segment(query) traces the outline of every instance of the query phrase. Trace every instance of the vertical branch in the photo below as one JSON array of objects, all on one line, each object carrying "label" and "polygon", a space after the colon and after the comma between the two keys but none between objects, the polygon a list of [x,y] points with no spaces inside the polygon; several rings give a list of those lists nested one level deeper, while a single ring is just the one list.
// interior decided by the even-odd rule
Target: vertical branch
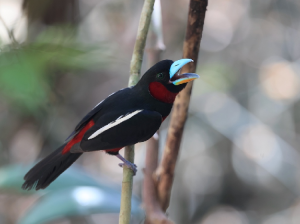
[{"label": "vertical branch", "polygon": [[70,25],[74,28],[76,28],[79,22],[79,0],[42,0],[44,1],[36,0],[23,0],[23,10],[28,20],[28,28],[27,26],[28,32],[27,41],[29,42],[34,41],[39,34],[48,26]]},{"label": "vertical branch", "polygon": [[[154,2],[154,0],[145,0],[142,11],[139,24],[137,36],[131,61],[130,68],[129,86],[133,86],[137,83],[139,79],[143,56],[146,40],[147,34],[149,29]],[[131,208],[132,187],[133,179],[133,173],[131,170],[124,166],[123,171],[122,191],[120,212],[119,219],[119,224],[130,224]],[[125,159],[131,162],[134,162],[134,146],[126,146],[125,149]]]},{"label": "vertical branch", "polygon": [[135,85],[138,81],[140,76],[140,72],[142,63],[144,50],[146,41],[146,39],[150,24],[151,20],[152,11],[153,11],[154,0],[145,0],[141,14],[138,30],[137,36],[134,48],[130,66],[130,71],[129,84],[127,85],[131,86]]},{"label": "vertical branch", "polygon": [[[170,221],[162,210],[159,203],[157,192],[157,182],[154,178],[154,173],[158,165],[159,147],[159,131],[154,136],[147,141],[146,154],[144,175],[143,188],[143,206],[145,210],[146,214],[145,224],[171,224],[174,223]],[[161,12],[161,6],[160,0],[156,0],[154,5],[154,9],[152,17],[152,27],[151,32],[149,36],[150,39],[148,43],[150,45],[147,49],[147,55],[148,67],[152,66],[161,60],[161,54],[165,47],[163,39]]]},{"label": "vertical branch", "polygon": [[[192,83],[188,83],[184,90],[179,93],[175,101],[173,111],[171,116],[171,120],[163,156],[161,163],[156,173],[159,181],[157,187],[160,204],[165,212],[169,205],[171,190],[174,176],[174,172],[180,146],[184,126],[187,116],[188,109],[192,87]],[[194,60],[194,63],[189,63],[182,69],[182,73],[190,72],[191,73],[195,72],[197,63],[198,55],[203,28],[206,9],[208,0],[191,0],[190,2],[187,28],[185,40],[183,48],[183,58],[190,58]]]}]

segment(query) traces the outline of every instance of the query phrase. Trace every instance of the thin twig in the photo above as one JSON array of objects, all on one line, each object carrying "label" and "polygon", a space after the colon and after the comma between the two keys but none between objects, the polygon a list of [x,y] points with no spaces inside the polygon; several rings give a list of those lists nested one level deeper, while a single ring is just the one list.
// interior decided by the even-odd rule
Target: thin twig
[{"label": "thin twig", "polygon": [[[185,88],[177,97],[174,104],[174,108],[172,114],[166,143],[162,160],[159,167],[156,172],[157,178],[159,180],[157,189],[160,203],[164,212],[168,208],[170,199],[171,190],[173,182],[175,167],[179,151],[184,126],[187,116],[188,109],[192,87],[192,83],[189,83]],[[191,0],[190,2],[188,20],[186,35],[183,50],[183,58],[190,58],[194,60],[194,63],[190,63],[182,69],[182,73],[191,72],[195,72],[197,63],[198,55],[203,28],[206,9],[208,0]]]},{"label": "thin twig", "polygon": [[[143,56],[146,40],[147,34],[149,29],[154,2],[154,0],[145,0],[142,11],[139,24],[137,36],[131,61],[130,68],[129,86],[133,86],[137,83],[139,79]],[[121,200],[120,214],[119,219],[119,224],[130,224],[131,208],[132,187],[133,181],[133,171],[124,166],[123,171],[122,191]],[[126,146],[125,149],[125,157],[129,162],[134,162],[134,146]]]},{"label": "thin twig", "polygon": [[9,28],[1,16],[0,15],[0,20],[2,23],[7,32],[10,39],[13,43],[14,44],[18,44],[18,43],[15,38],[14,36],[13,29],[9,29]]}]

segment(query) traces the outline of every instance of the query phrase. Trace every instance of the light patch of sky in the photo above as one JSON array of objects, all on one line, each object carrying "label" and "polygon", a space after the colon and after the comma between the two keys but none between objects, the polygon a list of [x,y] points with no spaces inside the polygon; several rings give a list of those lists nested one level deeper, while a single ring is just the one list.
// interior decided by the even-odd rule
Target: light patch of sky
[{"label": "light patch of sky", "polygon": [[14,32],[17,39],[24,39],[24,35],[26,24],[25,20],[22,17],[22,10],[21,8],[22,4],[22,0],[0,0],[0,18],[1,16],[0,23],[0,39],[2,43],[6,44],[10,42],[12,42],[11,41],[8,34],[7,29],[14,29],[15,32]]},{"label": "light patch of sky", "polygon": [[104,201],[105,195],[103,191],[99,189],[92,187],[79,187],[75,189],[72,194],[76,202],[82,206],[97,206],[101,205]]}]

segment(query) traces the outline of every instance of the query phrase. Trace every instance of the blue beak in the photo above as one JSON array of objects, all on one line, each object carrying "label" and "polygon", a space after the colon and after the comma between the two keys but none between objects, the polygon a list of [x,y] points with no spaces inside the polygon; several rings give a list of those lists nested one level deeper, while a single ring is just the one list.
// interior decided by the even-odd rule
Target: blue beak
[{"label": "blue beak", "polygon": [[175,61],[171,66],[169,71],[170,79],[172,79],[172,78],[182,67],[188,63],[193,62],[193,60],[191,59],[182,59]]},{"label": "blue beak", "polygon": [[187,73],[179,75],[180,69],[185,65],[188,63],[193,62],[193,60],[191,59],[182,59],[175,61],[171,66],[169,72],[171,82],[175,85],[179,85],[193,80],[200,77],[196,74],[192,73]]}]

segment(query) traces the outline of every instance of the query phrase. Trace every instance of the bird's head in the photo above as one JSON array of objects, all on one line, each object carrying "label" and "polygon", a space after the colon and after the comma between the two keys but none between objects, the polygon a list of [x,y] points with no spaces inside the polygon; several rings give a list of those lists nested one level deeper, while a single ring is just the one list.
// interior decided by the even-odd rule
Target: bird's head
[{"label": "bird's head", "polygon": [[187,83],[200,77],[194,73],[188,73],[180,74],[181,68],[188,63],[193,62],[193,59],[181,59],[176,61],[168,60],[164,60],[157,63],[148,70],[143,76],[139,82],[139,85],[141,85],[145,88],[147,86],[151,95],[157,99],[164,102],[171,103],[174,101],[176,95],[185,87]]}]

